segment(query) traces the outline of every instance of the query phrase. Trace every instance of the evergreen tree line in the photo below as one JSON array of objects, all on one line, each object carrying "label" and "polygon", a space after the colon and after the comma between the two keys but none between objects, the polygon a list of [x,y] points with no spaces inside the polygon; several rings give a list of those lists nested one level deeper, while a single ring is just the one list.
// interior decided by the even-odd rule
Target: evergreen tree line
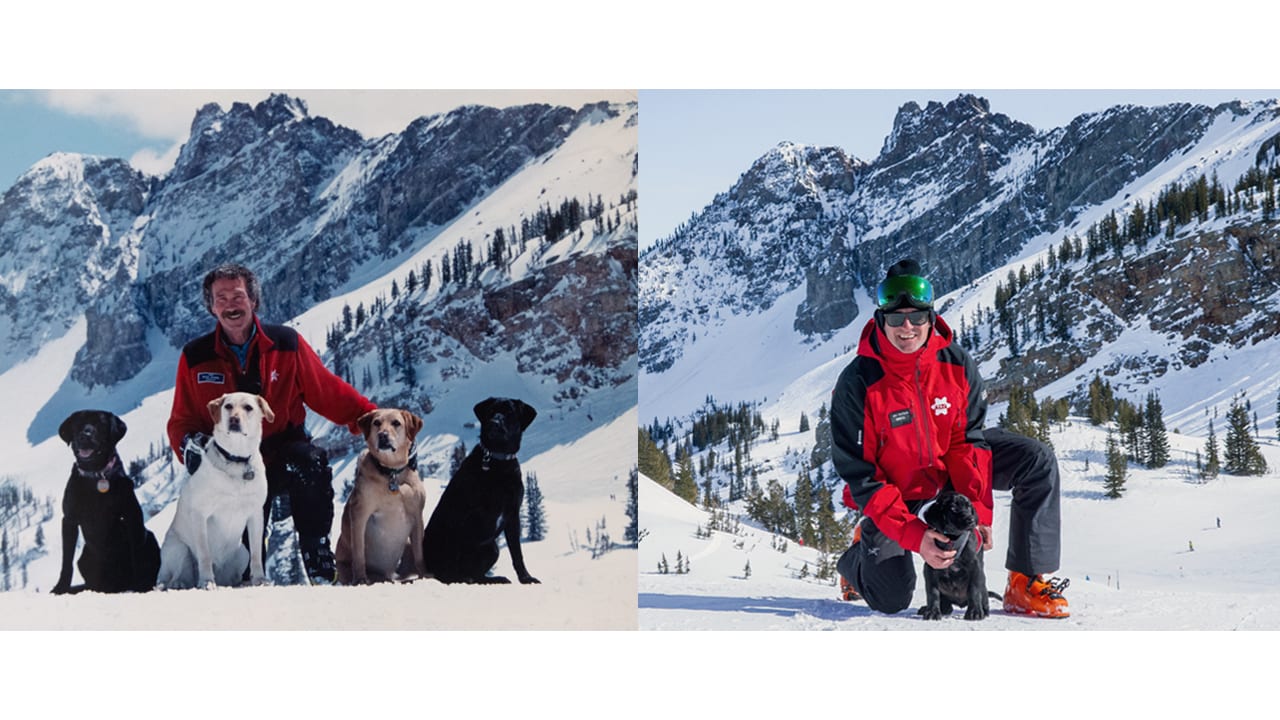
[{"label": "evergreen tree line", "polygon": [[[980,307],[971,315],[960,319],[956,340],[969,351],[976,351],[982,344],[981,328],[989,327],[988,342],[1005,341],[1010,347],[1010,354],[1015,357],[1036,338],[1042,340],[1069,339],[1073,320],[1065,303],[1051,301],[1056,293],[1065,292],[1074,273],[1068,266],[1082,258],[1092,265],[1109,253],[1120,258],[1129,245],[1141,252],[1151,240],[1161,235],[1172,239],[1178,227],[1215,218],[1261,211],[1262,220],[1269,221],[1276,217],[1275,181],[1280,177],[1280,162],[1274,162],[1267,168],[1253,167],[1240,177],[1233,189],[1227,191],[1216,175],[1200,177],[1186,185],[1174,181],[1161,189],[1156,197],[1145,204],[1138,202],[1126,213],[1111,212],[1088,227],[1083,236],[1066,236],[1056,250],[1050,249],[1043,261],[1037,260],[1029,271],[1025,264],[1016,273],[1011,270],[1006,281],[998,283],[992,309]],[[1055,282],[1035,293],[1034,303],[1015,312],[1010,303],[1020,291],[1049,274]]]},{"label": "evergreen tree line", "polygon": [[1117,446],[1123,450],[1127,461],[1135,462],[1150,468],[1164,467],[1170,459],[1170,451],[1161,401],[1156,391],[1149,392],[1144,401],[1136,405],[1124,398],[1117,398],[1110,383],[1096,373],[1088,388],[1087,415],[1092,425],[1102,425],[1112,421],[1116,422]]},{"label": "evergreen tree line", "polygon": [[[32,556],[38,556],[46,553],[44,523],[53,517],[53,500],[52,496],[41,499],[36,497],[30,487],[10,478],[0,478],[0,592],[28,587],[27,565]],[[29,528],[36,523],[33,548],[23,547],[19,540],[21,531]]]},{"label": "evergreen tree line", "polygon": [[780,481],[771,478],[763,490],[754,481],[746,497],[747,514],[767,530],[798,541],[825,553],[835,552],[848,546],[852,523],[847,518],[837,518],[830,491],[822,481],[814,482],[807,464],[800,469],[790,498]]},{"label": "evergreen tree line", "polygon": [[997,420],[998,427],[1039,440],[1052,447],[1050,436],[1051,423],[1065,423],[1069,415],[1070,405],[1066,398],[1056,400],[1049,396],[1040,402],[1035,399],[1033,390],[1024,384],[1020,383],[1011,386],[1007,409]]}]

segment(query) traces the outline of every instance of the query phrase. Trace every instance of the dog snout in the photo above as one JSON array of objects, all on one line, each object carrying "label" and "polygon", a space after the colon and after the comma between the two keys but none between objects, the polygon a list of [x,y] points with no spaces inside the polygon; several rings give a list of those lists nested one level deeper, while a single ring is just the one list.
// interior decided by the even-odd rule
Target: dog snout
[{"label": "dog snout", "polygon": [[233,414],[228,419],[228,430],[235,432],[242,432],[242,422],[241,417],[237,414]]}]

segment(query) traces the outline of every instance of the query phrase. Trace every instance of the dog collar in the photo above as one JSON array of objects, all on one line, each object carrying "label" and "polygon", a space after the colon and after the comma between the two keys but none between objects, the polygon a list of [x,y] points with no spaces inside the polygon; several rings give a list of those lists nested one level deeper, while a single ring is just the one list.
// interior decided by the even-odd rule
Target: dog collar
[{"label": "dog collar", "polygon": [[236,464],[245,464],[247,467],[241,478],[247,481],[255,479],[255,473],[253,468],[250,464],[251,456],[244,457],[233,455],[220,445],[214,439],[211,443],[227,461]]},{"label": "dog collar", "polygon": [[77,471],[82,477],[93,478],[97,480],[96,487],[99,493],[105,493],[109,491],[110,485],[108,474],[112,472],[116,466],[116,461],[118,456],[113,456],[104,466],[100,471],[87,471],[80,467],[78,463],[75,465]]},{"label": "dog collar", "polygon": [[957,538],[952,538],[948,536],[949,541],[943,549],[946,550],[953,550],[958,553],[962,552],[973,532],[971,531],[966,531]]},{"label": "dog collar", "polygon": [[410,445],[409,455],[409,459],[405,466],[398,468],[390,468],[382,464],[370,453],[369,458],[380,472],[388,477],[388,487],[391,492],[398,492],[399,484],[398,475],[406,470],[412,469],[416,470],[417,460],[416,441]]},{"label": "dog collar", "polygon": [[482,454],[482,469],[488,470],[490,466],[490,460],[509,461],[517,459],[516,453],[501,453],[493,452],[481,444]]}]

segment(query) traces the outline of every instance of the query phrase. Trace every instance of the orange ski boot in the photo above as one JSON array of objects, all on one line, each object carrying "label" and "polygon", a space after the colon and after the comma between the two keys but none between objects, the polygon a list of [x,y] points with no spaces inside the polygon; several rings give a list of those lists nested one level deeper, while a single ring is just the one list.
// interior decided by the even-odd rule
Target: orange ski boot
[{"label": "orange ski boot", "polygon": [[1039,575],[1029,577],[1011,570],[1003,599],[1003,608],[1008,613],[1029,614],[1049,618],[1069,617],[1068,604],[1062,593],[1069,584],[1069,580],[1063,580],[1055,577],[1046,581]]}]

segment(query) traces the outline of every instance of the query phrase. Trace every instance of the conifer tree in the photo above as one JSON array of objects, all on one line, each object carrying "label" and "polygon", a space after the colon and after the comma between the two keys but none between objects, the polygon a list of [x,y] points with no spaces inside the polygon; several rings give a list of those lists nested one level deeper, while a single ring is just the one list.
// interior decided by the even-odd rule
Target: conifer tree
[{"label": "conifer tree", "polygon": [[1220,468],[1220,464],[1219,449],[1214,429],[1213,420],[1209,421],[1209,434],[1206,443],[1205,461],[1203,472],[1203,479],[1207,480],[1214,478],[1218,475]]},{"label": "conifer tree", "polygon": [[691,504],[697,503],[698,495],[698,487],[694,475],[694,470],[692,460],[688,451],[683,448],[677,451],[677,468],[672,490],[675,494]]},{"label": "conifer tree", "polygon": [[1228,414],[1228,429],[1224,445],[1224,457],[1223,468],[1227,473],[1235,475],[1260,475],[1266,472],[1266,463],[1255,440],[1250,433],[1250,423],[1248,409],[1234,398]]},{"label": "conifer tree", "polygon": [[526,474],[526,489],[525,496],[526,518],[526,539],[530,542],[536,542],[545,539],[547,530],[547,519],[543,502],[543,496],[539,487],[536,474],[530,472]]},{"label": "conifer tree", "polygon": [[654,443],[648,431],[642,428],[639,432],[638,445],[638,470],[668,490],[674,490],[674,483],[670,459],[665,452]]},{"label": "conifer tree", "polygon": [[749,558],[744,567],[744,579],[749,579],[751,576],[751,568]]},{"label": "conifer tree", "polygon": [[1113,433],[1109,429],[1106,440],[1106,461],[1108,470],[1104,480],[1104,487],[1107,491],[1106,496],[1114,499],[1122,496],[1127,470],[1127,459]]},{"label": "conifer tree", "polygon": [[807,545],[812,547],[816,541],[813,504],[813,490],[811,480],[807,468],[803,468],[799,474],[794,491],[794,522],[797,536]]},{"label": "conifer tree", "polygon": [[808,432],[810,429],[810,424],[806,414],[802,412],[800,417],[799,428],[799,432]]},{"label": "conifer tree", "polygon": [[640,538],[638,523],[638,468],[634,467],[629,471],[627,484],[628,498],[625,511],[628,518],[628,524],[624,531],[624,540],[637,546]]},{"label": "conifer tree", "polygon": [[1153,390],[1147,396],[1144,418],[1146,441],[1146,465],[1150,468],[1158,468],[1163,467],[1168,463],[1170,450],[1163,415],[1162,405],[1157,392]]}]

